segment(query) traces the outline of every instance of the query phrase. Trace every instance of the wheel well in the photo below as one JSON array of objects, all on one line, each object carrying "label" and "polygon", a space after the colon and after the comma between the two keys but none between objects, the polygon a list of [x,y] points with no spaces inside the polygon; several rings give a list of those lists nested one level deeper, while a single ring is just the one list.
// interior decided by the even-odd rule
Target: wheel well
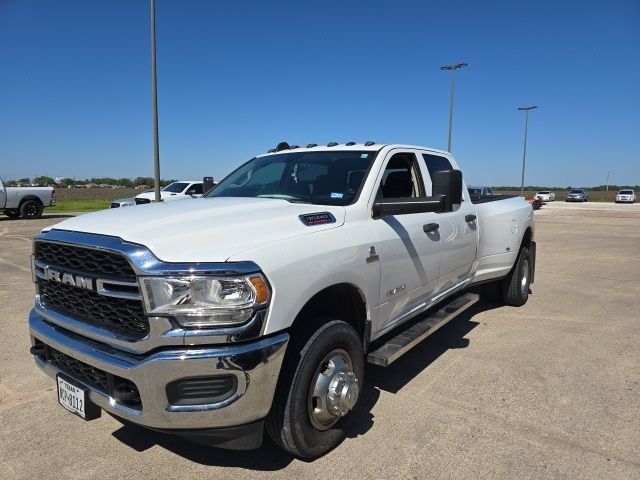
[{"label": "wheel well", "polygon": [[360,290],[352,284],[342,283],[324,289],[313,296],[300,311],[293,323],[291,329],[292,335],[300,334],[305,337],[312,334],[325,322],[338,319],[347,323],[353,327],[366,345],[368,341],[369,330],[367,324],[367,309],[364,297]]},{"label": "wheel well", "polygon": [[43,205],[43,204],[42,200],[38,197],[33,195],[27,195],[20,200],[18,208],[20,208],[25,202],[30,200],[34,200]]},{"label": "wheel well", "polygon": [[521,243],[520,248],[521,249],[524,247],[530,248],[531,243],[532,239],[532,231],[531,227],[528,227],[525,232]]}]

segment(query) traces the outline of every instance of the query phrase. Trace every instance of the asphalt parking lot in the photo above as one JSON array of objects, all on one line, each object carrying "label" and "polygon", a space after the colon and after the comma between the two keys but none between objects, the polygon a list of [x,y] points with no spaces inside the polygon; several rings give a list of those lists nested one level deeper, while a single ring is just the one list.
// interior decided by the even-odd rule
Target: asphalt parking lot
[{"label": "asphalt parking lot", "polygon": [[267,478],[581,478],[640,478],[640,349],[638,338],[640,323],[640,205],[565,204],[557,202],[537,212],[538,263],[533,293],[525,307],[519,309],[483,303],[451,323],[387,369],[368,367],[362,409],[346,441],[326,456],[311,463],[294,459],[267,443],[260,451],[229,452],[193,445],[181,439],[124,426],[106,414],[88,424],[58,406],[53,381],[37,369],[29,353],[27,317],[34,295],[29,266],[31,237],[43,227],[61,220],[51,215],[36,221],[0,219],[0,469],[3,478]]}]

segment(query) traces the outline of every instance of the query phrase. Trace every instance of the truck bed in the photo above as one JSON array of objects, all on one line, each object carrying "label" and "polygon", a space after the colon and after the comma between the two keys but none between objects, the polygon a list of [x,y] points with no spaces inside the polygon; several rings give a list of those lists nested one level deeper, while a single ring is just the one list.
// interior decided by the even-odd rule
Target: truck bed
[{"label": "truck bed", "polygon": [[517,197],[517,195],[483,195],[481,196],[472,196],[470,197],[473,204],[478,204],[491,202],[513,198]]}]

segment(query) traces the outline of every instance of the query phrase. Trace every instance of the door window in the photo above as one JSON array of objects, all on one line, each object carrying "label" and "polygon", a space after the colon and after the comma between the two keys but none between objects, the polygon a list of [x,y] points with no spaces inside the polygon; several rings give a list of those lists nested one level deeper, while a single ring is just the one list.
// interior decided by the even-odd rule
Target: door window
[{"label": "door window", "polygon": [[193,184],[186,193],[190,195],[201,195],[203,192],[203,184],[199,183],[195,184]]},{"label": "door window", "polygon": [[385,168],[379,189],[377,193],[377,198],[382,198],[386,199],[395,198],[425,197],[425,190],[415,154],[402,152],[393,155]]}]

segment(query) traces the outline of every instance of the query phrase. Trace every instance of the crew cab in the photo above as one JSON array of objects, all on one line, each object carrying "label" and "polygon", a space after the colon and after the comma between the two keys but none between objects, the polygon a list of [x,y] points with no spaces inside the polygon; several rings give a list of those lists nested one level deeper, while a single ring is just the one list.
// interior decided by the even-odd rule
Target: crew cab
[{"label": "crew cab", "polygon": [[[202,196],[203,192],[203,181],[194,181],[184,180],[173,182],[160,191],[162,201],[169,201],[182,200],[192,198],[198,198]],[[134,198],[135,205],[151,203],[155,198],[155,192],[152,190],[141,193]]]},{"label": "crew cab", "polygon": [[262,443],[264,427],[275,444],[301,458],[315,458],[339,444],[360,402],[367,362],[385,367],[479,300],[473,288],[481,283],[488,294],[513,307],[526,304],[534,278],[536,246],[532,206],[519,197],[498,195],[471,201],[456,162],[449,153],[420,146],[369,143],[292,148],[286,143],[243,164],[201,198],[188,202],[155,203],[144,208],[113,209],[75,217],[43,230],[34,240],[32,263],[37,298],[29,317],[31,351],[38,366],[57,382],[58,403],[84,419],[96,418],[102,410],[125,421],[225,448],[256,448]]},{"label": "crew cab", "polygon": [[619,191],[616,195],[615,203],[635,203],[636,198],[635,191],[631,189],[621,189],[623,190],[619,190]]},{"label": "crew cab", "polygon": [[10,187],[6,186],[0,177],[0,210],[7,216],[13,219],[19,218],[30,219],[40,218],[45,207],[56,205],[55,192],[54,187]]}]

